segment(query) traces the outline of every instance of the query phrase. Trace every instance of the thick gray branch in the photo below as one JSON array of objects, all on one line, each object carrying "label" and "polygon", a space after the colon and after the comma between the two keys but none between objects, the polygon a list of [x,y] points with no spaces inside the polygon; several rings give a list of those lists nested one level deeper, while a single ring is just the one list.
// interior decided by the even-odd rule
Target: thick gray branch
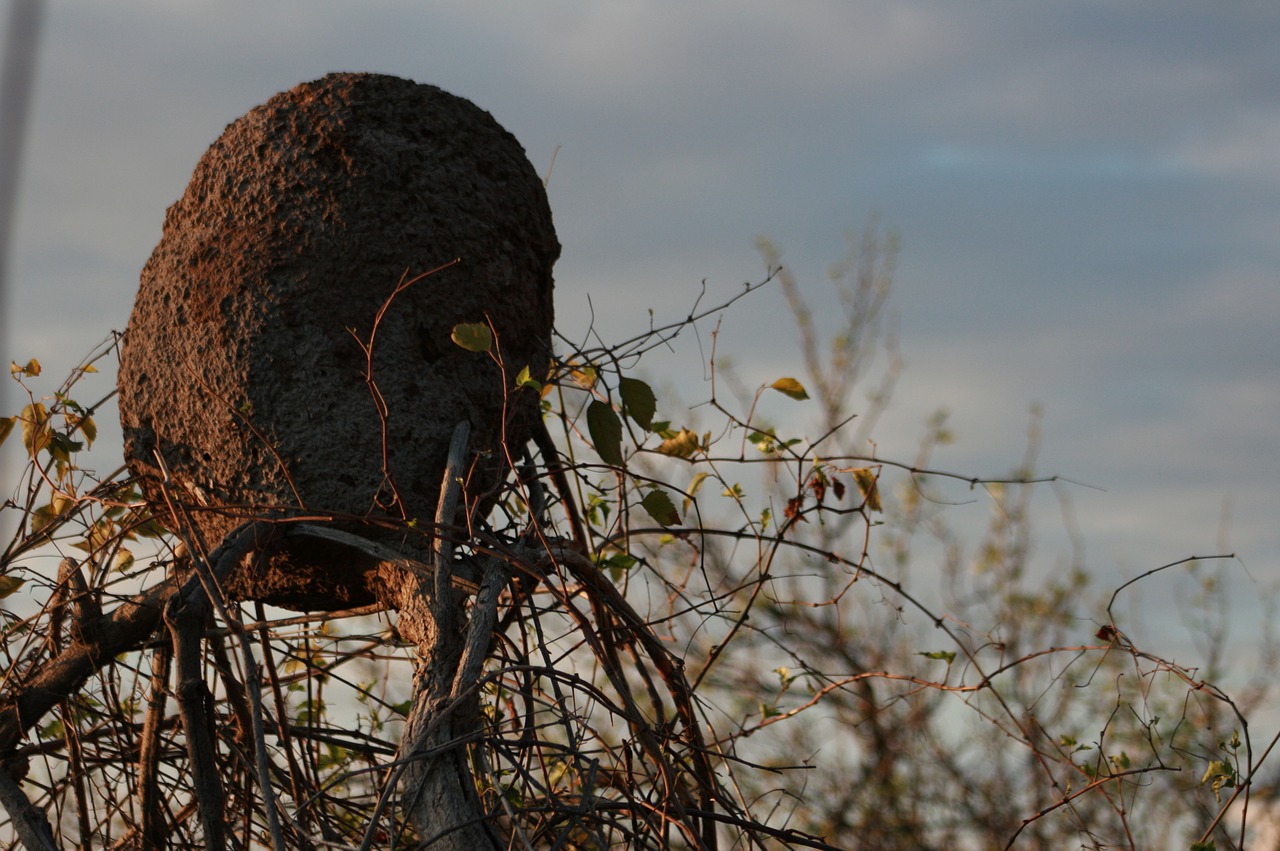
[{"label": "thick gray branch", "polygon": [[8,814],[23,845],[30,851],[57,851],[51,827],[44,812],[32,804],[20,787],[9,776],[4,770],[0,768],[0,803]]}]

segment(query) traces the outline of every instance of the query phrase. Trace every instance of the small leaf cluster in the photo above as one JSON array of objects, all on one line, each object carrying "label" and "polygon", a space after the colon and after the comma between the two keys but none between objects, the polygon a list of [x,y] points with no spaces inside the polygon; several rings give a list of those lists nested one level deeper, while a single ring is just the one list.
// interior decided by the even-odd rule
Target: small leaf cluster
[{"label": "small leaf cluster", "polygon": [[[69,470],[73,454],[92,445],[97,436],[96,424],[88,411],[62,391],[55,394],[51,407],[43,400],[32,398],[19,414],[0,419],[0,445],[6,440],[17,424],[21,424],[22,441],[29,457],[37,460],[43,453],[55,463],[57,478],[62,479]],[[10,375],[21,383],[23,379],[41,376],[42,368],[38,360],[32,359],[23,365],[11,362]],[[86,373],[97,372],[91,363],[81,368]],[[58,418],[62,419],[61,428],[57,423]]]}]

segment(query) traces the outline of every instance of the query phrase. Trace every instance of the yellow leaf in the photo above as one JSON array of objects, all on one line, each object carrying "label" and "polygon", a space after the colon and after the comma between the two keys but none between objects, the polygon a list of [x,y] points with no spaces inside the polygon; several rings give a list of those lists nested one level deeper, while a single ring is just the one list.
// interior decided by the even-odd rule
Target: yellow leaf
[{"label": "yellow leaf", "polygon": [[87,446],[91,446],[97,435],[97,427],[92,417],[84,416],[77,424],[81,432],[85,436]]},{"label": "yellow leaf", "polygon": [[120,547],[115,554],[113,561],[113,568],[119,572],[124,572],[133,566],[135,559],[131,551],[124,547]]},{"label": "yellow leaf", "polygon": [[570,375],[573,381],[581,388],[587,390],[591,390],[595,385],[598,379],[598,372],[596,368],[592,366],[587,366],[580,368],[571,368]]},{"label": "yellow leaf", "polygon": [[0,598],[8,597],[24,586],[26,580],[21,579],[11,576],[0,576]]},{"label": "yellow leaf", "polygon": [[10,371],[11,375],[22,374],[28,376],[40,376],[42,369],[38,360],[33,358],[28,361],[27,364],[20,366],[15,362],[11,362]]},{"label": "yellow leaf", "polygon": [[117,531],[116,524],[110,519],[105,517],[98,520],[90,529],[88,534],[84,540],[87,552],[95,552],[109,542],[115,535]]},{"label": "yellow leaf", "polygon": [[870,468],[858,468],[850,470],[868,508],[877,512],[882,511],[881,503],[878,491],[878,475]]},{"label": "yellow leaf", "polygon": [[23,441],[29,452],[33,457],[49,445],[52,440],[52,433],[49,423],[48,411],[42,403],[33,402],[25,406],[20,416],[23,427]]},{"label": "yellow leaf", "polygon": [[529,365],[525,365],[517,375],[515,383],[515,388],[521,388],[528,387],[541,394],[544,389],[542,382],[532,377]]},{"label": "yellow leaf", "polygon": [[688,458],[699,449],[698,436],[695,432],[682,428],[678,434],[664,441],[657,449],[658,453],[681,458]]},{"label": "yellow leaf", "polygon": [[704,481],[708,478],[710,474],[704,471],[695,474],[686,489],[687,495],[683,502],[683,510],[687,513]]},{"label": "yellow leaf", "polygon": [[809,398],[806,390],[801,382],[794,378],[785,377],[777,380],[768,386],[796,400],[805,400]]}]

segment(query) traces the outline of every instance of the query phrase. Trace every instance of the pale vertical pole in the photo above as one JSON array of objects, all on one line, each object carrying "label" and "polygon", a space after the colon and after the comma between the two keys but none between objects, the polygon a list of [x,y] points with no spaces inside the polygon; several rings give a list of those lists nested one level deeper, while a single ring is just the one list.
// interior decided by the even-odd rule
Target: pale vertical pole
[{"label": "pale vertical pole", "polygon": [[8,351],[8,333],[11,323],[8,301],[8,277],[11,265],[11,249],[19,190],[22,152],[34,78],[37,46],[43,9],[41,0],[11,0],[0,71],[0,361],[6,362],[17,355]]}]

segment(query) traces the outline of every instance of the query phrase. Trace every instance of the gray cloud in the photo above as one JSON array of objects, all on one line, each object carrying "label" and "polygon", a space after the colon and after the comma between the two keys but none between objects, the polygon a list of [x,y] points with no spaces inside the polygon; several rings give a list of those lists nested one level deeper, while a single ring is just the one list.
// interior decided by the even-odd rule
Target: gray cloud
[{"label": "gray cloud", "polygon": [[[565,252],[558,271],[561,322],[572,335],[588,322],[587,294],[606,333],[642,328],[650,307],[671,319],[685,312],[701,279],[726,296],[763,272],[751,240],[768,232],[818,301],[824,268],[842,255],[842,234],[875,214],[904,235],[896,302],[909,369],[883,444],[910,448],[925,413],[940,404],[953,409],[961,441],[945,456],[949,466],[977,474],[1003,470],[1018,458],[1028,402],[1047,406],[1045,458],[1054,471],[1106,485],[1107,494],[1082,496],[1082,515],[1099,529],[1098,563],[1143,564],[1160,541],[1191,548],[1215,526],[1220,499],[1234,495],[1236,535],[1258,577],[1280,578],[1277,398],[1280,196],[1280,58],[1273,47],[1280,11],[1268,4],[1131,3],[1015,4],[928,2],[813,4],[715,3],[270,3],[176,4],[131,0],[103,5],[69,0],[52,6],[43,45],[14,266],[15,358],[39,356],[55,370],[126,319],[138,273],[199,155],[229,121],[276,91],[331,70],[377,70],[435,83],[475,100],[515,132],[542,171],[560,145],[549,187]],[[740,368],[755,381],[794,367],[793,336],[778,319],[779,301],[765,293],[727,321],[726,341],[741,340]],[[690,398],[704,390],[685,362]]]}]

